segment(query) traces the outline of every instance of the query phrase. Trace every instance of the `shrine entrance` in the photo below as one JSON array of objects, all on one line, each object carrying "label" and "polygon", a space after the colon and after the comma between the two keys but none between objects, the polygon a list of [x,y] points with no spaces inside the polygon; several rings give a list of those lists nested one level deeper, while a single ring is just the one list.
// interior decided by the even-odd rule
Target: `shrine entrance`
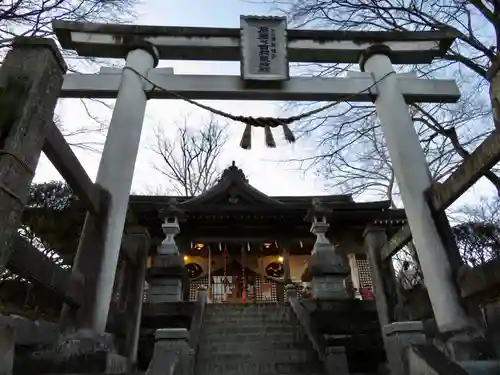
[{"label": "shrine entrance", "polygon": [[[197,263],[186,263],[191,280],[189,297],[192,301],[196,299],[196,292],[201,285],[207,287],[210,303],[276,303],[281,301],[284,289],[283,257],[276,257],[273,262],[263,254],[257,255],[252,253],[244,247],[233,244],[233,246],[224,246],[223,251],[213,255],[211,250],[205,251],[207,264],[211,264],[210,268],[206,267],[206,273],[200,265],[197,274],[189,271]],[[184,259],[196,259],[191,256]],[[264,262],[267,266],[261,267]]]},{"label": "shrine entrance", "polygon": [[227,268],[225,273],[223,268],[216,270],[209,276],[204,276],[198,279],[191,281],[189,299],[193,302],[196,298],[196,291],[202,284],[208,288],[211,303],[277,303],[281,300],[279,292],[284,289],[282,283],[265,276],[257,273],[242,265],[238,262],[234,260]]}]

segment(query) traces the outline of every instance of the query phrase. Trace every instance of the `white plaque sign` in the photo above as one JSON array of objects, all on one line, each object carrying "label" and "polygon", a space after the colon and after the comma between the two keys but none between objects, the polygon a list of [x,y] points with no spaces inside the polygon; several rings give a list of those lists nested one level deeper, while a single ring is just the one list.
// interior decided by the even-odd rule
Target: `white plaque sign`
[{"label": "white plaque sign", "polygon": [[241,16],[241,75],[244,80],[267,81],[281,81],[289,79],[289,68],[287,56],[287,39],[286,32],[287,26],[285,17],[271,17]]}]

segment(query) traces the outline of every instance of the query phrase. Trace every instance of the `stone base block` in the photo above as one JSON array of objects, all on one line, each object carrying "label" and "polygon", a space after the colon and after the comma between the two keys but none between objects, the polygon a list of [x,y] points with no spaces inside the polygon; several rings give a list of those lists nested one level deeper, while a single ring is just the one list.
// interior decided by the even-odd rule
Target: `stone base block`
[{"label": "stone base block", "polygon": [[388,363],[392,374],[399,374],[403,375],[408,374],[408,364],[407,351],[411,344],[426,344],[426,337],[424,331],[424,324],[420,321],[406,321],[404,322],[397,322],[389,324],[383,327],[384,339]]},{"label": "stone base block", "polygon": [[8,316],[0,316],[0,326],[10,326],[14,331],[16,343],[18,345],[26,346],[47,345],[54,344],[60,339],[60,332],[57,324],[44,321],[32,321],[23,317],[14,315]]},{"label": "stone base block", "polygon": [[311,281],[311,289],[313,298],[318,299],[332,300],[341,299],[350,299],[344,285],[344,279],[334,276],[324,275],[326,276],[314,276]]},{"label": "stone base block", "polygon": [[171,279],[168,278],[164,279],[154,279],[150,281],[149,285],[148,298],[147,297],[149,303],[174,302],[178,302],[182,301],[183,291],[182,281],[179,279]]},{"label": "stone base block", "polygon": [[15,357],[14,370],[17,373],[42,374],[55,373],[103,373],[110,374],[128,372],[128,359],[116,353],[114,348],[112,336],[107,334],[99,335],[83,331],[65,337],[56,345],[27,354]]},{"label": "stone base block", "polygon": [[341,346],[335,347],[327,347],[325,355],[325,369],[326,375],[350,375],[349,371],[347,359],[345,351],[345,347]]},{"label": "stone base block", "polygon": [[175,375],[188,375],[192,372],[190,370],[192,367],[190,351],[188,340],[188,331],[184,328],[169,328],[167,329],[160,329],[155,332],[155,343],[153,356],[147,371],[148,375],[162,375],[166,373],[175,366]]}]

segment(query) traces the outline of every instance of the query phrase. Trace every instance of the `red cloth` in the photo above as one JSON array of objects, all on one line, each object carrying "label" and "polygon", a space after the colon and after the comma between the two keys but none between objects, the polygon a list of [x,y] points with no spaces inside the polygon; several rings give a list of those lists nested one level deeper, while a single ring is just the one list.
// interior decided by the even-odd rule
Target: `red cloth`
[{"label": "red cloth", "polygon": [[367,286],[367,287],[360,288],[360,293],[363,300],[374,300],[375,298],[374,293],[373,295],[372,287]]}]

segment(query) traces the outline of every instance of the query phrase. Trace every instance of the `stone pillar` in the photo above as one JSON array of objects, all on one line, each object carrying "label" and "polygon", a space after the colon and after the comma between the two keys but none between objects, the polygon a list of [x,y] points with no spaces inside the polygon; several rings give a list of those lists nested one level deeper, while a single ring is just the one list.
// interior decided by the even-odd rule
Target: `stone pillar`
[{"label": "stone pillar", "polygon": [[343,264],[342,259],[336,252],[335,248],[325,236],[329,226],[324,215],[320,220],[314,215],[311,228],[311,232],[317,236],[316,241],[311,254],[310,265],[312,279],[311,286],[313,298],[320,299],[348,299],[349,297],[344,284],[345,279],[349,273],[349,268]]},{"label": "stone pillar", "polygon": [[365,244],[371,271],[372,281],[379,321],[382,328],[390,323],[390,308],[384,283],[381,263],[380,250],[387,241],[387,237],[383,228],[373,226],[369,226],[365,229],[364,234]]},{"label": "stone pillar", "polygon": [[189,365],[189,361],[190,351],[188,341],[188,331],[184,328],[170,328],[168,329],[158,329],[155,334],[155,342],[153,355],[149,366],[147,372],[148,375],[157,375],[172,374],[171,370],[172,366],[176,366],[175,375],[189,375],[190,366]]},{"label": "stone pillar", "polygon": [[53,115],[66,69],[66,65],[54,41],[50,39],[17,37],[14,41],[13,46],[0,66],[0,134],[1,138],[0,167],[0,234],[0,271],[4,270],[8,263],[12,250],[12,236],[16,233],[21,222],[21,216],[29,193],[29,189],[45,140],[46,125],[53,121]]},{"label": "stone pillar", "polygon": [[403,96],[399,88],[398,80],[395,74],[390,74],[393,70],[390,55],[390,48],[384,45],[374,45],[365,51],[360,62],[361,69],[372,74],[375,80],[380,80],[376,86],[378,93],[375,102],[377,113],[380,120],[397,181],[399,185],[403,202],[420,261],[428,292],[438,326],[441,332],[460,330],[468,326],[468,320],[465,312],[460,303],[457,290],[452,279],[452,271],[445,248],[440,237],[424,195],[425,190],[431,185],[431,177],[424,154]]},{"label": "stone pillar", "polygon": [[142,311],[144,296],[144,291],[147,263],[147,259],[150,242],[149,234],[145,230],[141,233],[130,234],[130,229],[128,234],[137,238],[138,246],[136,256],[135,270],[133,280],[133,284],[127,308],[128,318],[126,344],[129,363],[131,370],[135,367],[137,361],[137,357],[141,323],[142,317]]},{"label": "stone pillar", "polygon": [[386,354],[391,374],[408,375],[407,349],[412,344],[424,344],[426,340],[423,323],[419,321],[407,321],[403,322],[394,322],[383,327],[384,340],[386,348]]},{"label": "stone pillar", "polygon": [[147,269],[147,277],[149,286],[148,299],[148,303],[173,302],[179,302],[183,300],[183,286],[182,284],[186,271],[183,258],[179,251],[174,238],[180,231],[178,217],[167,216],[162,228],[166,237],[157,250],[157,255],[153,256],[151,267]]},{"label": "stone pillar", "polygon": [[[141,134],[147,99],[144,89],[145,81],[135,73],[130,70],[123,70],[119,92],[117,97],[95,183],[109,191],[111,198],[109,209],[105,218],[105,232],[102,240],[104,249],[101,264],[95,265],[96,275],[95,299],[91,311],[91,318],[84,324],[89,328],[102,333],[106,325],[118,257],[120,250],[131,186]],[[158,62],[158,54],[156,48],[148,42],[131,45],[126,60],[126,66],[132,68],[141,74],[146,75],[150,69],[156,66]],[[96,218],[87,214],[81,240],[85,241],[85,236],[92,236],[92,227]],[[80,246],[79,252],[91,252],[92,244],[87,246]]]},{"label": "stone pillar", "polygon": [[325,369],[326,375],[350,375],[347,359],[345,351],[345,347],[341,346],[337,346],[333,347],[327,347],[325,351]]},{"label": "stone pillar", "polygon": [[11,325],[3,323],[4,324],[0,324],[0,375],[12,375],[13,369],[15,349],[15,334],[14,329]]}]

